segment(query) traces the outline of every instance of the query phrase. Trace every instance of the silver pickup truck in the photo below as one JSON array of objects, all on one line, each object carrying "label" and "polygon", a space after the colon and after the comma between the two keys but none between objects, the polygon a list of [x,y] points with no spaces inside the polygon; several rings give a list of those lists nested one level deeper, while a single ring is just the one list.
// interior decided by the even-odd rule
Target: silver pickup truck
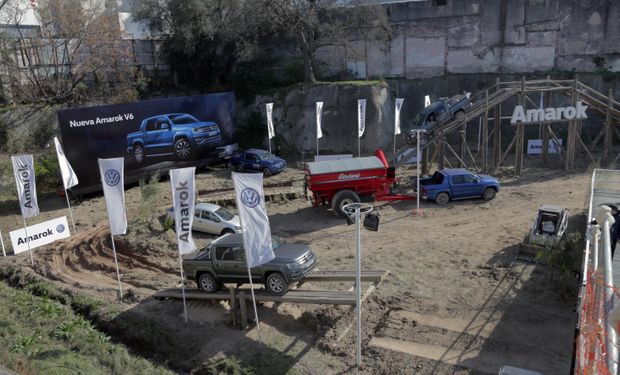
[{"label": "silver pickup truck", "polygon": [[[186,255],[183,260],[183,272],[188,278],[197,282],[198,287],[210,293],[216,292],[225,283],[245,283],[249,282],[242,234],[227,234],[218,238],[198,253]],[[288,290],[291,283],[301,280],[312,271],[318,262],[308,245],[283,243],[280,239],[272,237],[272,245],[275,258],[269,262],[251,269],[252,281],[258,283],[264,283],[267,291],[276,295],[284,295]]]}]

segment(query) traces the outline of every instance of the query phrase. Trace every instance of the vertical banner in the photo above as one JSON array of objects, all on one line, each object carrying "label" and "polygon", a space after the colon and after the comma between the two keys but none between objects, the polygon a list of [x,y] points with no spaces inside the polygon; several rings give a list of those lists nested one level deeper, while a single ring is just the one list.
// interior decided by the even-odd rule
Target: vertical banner
[{"label": "vertical banner", "polygon": [[54,141],[56,149],[57,156],[62,177],[64,189],[68,189],[78,184],[78,179],[75,173],[67,159],[57,137],[54,137]]},{"label": "vertical banner", "polygon": [[102,159],[98,159],[98,161],[108,216],[109,218],[111,235],[126,234],[127,224],[125,209],[124,184],[124,158],[120,158]]},{"label": "vertical banner", "polygon": [[365,129],[366,111],[366,99],[359,99],[358,102],[358,137],[361,138],[363,134]]},{"label": "vertical banner", "polygon": [[275,137],[275,133],[273,123],[273,103],[267,103],[266,106],[266,112],[268,131],[268,138],[271,139]]},{"label": "vertical banner", "polygon": [[272,247],[271,235],[268,216],[266,211],[263,187],[263,175],[259,173],[237,173],[233,172],[232,175],[234,183],[237,205],[240,219],[243,230],[243,239],[248,267],[251,268],[270,261],[275,257]]},{"label": "vertical banner", "polygon": [[323,134],[322,132],[321,123],[323,107],[324,102],[316,102],[316,127],[317,125],[316,131],[316,135],[317,139],[322,138]]},{"label": "vertical banner", "polygon": [[426,107],[430,106],[431,102],[430,97],[429,95],[425,95],[424,104],[425,109]]},{"label": "vertical banner", "polygon": [[404,98],[397,98],[395,102],[395,123],[394,134],[396,135],[401,134],[400,117],[402,105],[404,101]]},{"label": "vertical banner", "polygon": [[22,216],[24,219],[33,217],[39,214],[39,209],[37,199],[33,155],[17,155],[11,157],[16,185]]},{"label": "vertical banner", "polygon": [[170,170],[170,179],[172,187],[174,215],[175,219],[175,224],[179,253],[182,255],[194,252],[197,249],[192,236],[192,231],[195,203],[195,167],[187,167],[189,168],[174,169]]}]

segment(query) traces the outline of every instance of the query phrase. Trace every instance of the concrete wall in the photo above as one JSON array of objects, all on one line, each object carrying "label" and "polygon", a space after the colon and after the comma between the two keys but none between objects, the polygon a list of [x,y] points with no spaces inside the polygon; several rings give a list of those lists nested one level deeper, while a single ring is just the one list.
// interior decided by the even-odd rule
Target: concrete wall
[{"label": "concrete wall", "polygon": [[[612,71],[620,71],[620,8],[620,1],[614,0],[448,0],[445,6],[435,6],[433,1],[428,0],[385,4],[394,32],[391,41],[385,45],[367,45],[365,59],[369,76],[417,78],[438,76],[451,73],[526,73],[551,70],[584,72],[605,69]],[[333,73],[346,67],[351,57],[346,55],[333,56],[333,45],[319,48],[316,55],[319,61],[327,61],[328,71]],[[338,47],[346,50],[351,41]],[[594,61],[596,57],[604,64],[597,66]],[[356,48],[360,48],[361,41],[355,41]]]}]

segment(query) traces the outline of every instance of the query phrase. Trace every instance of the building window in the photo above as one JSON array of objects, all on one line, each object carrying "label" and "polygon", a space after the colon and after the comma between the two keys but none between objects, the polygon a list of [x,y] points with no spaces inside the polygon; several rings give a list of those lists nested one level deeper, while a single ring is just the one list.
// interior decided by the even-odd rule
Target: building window
[{"label": "building window", "polygon": [[447,0],[433,0],[433,6],[446,6],[447,4]]}]

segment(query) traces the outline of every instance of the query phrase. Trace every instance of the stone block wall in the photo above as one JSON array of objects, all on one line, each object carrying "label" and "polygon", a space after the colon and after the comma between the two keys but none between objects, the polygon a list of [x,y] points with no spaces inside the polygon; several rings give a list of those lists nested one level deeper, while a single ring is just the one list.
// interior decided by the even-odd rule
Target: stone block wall
[{"label": "stone block wall", "polygon": [[349,61],[357,61],[361,58],[365,63],[368,77],[389,77],[421,78],[438,76],[453,73],[527,73],[553,70],[589,72],[603,70],[620,71],[620,1],[614,0],[446,0],[445,5],[436,5],[442,3],[429,0],[392,3],[385,4],[393,29],[392,39],[386,45],[378,45],[362,40],[352,40],[337,46],[342,50],[365,50],[364,54],[341,53],[334,56],[334,46],[321,47],[316,54],[318,60],[326,62],[329,72],[345,70]]}]

